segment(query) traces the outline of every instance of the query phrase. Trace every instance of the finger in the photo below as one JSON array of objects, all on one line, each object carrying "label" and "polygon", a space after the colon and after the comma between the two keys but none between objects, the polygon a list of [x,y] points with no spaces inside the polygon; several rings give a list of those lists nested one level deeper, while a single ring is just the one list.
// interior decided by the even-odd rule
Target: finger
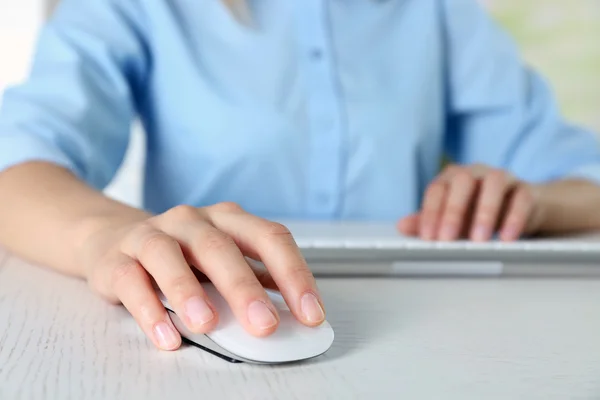
[{"label": "finger", "polygon": [[467,211],[476,188],[476,181],[468,171],[464,169],[455,173],[451,179],[448,187],[447,196],[444,206],[437,234],[438,239],[446,241],[456,240],[459,236],[467,218]]},{"label": "finger", "polygon": [[469,238],[471,229],[475,216],[477,200],[481,191],[482,181],[475,174],[474,178],[475,182],[475,187],[473,191],[469,202],[466,209],[467,211],[463,221],[461,230],[459,234],[459,238]]},{"label": "finger", "polygon": [[111,261],[110,276],[110,280],[113,291],[156,347],[165,350],[175,350],[181,346],[181,336],[173,324],[167,312],[158,298],[147,273],[137,260],[122,254]]},{"label": "finger", "polygon": [[418,213],[416,213],[405,217],[398,222],[397,227],[398,231],[402,234],[409,236],[417,236],[419,232],[420,216]]},{"label": "finger", "polygon": [[438,179],[430,184],[425,194],[420,215],[420,221],[419,234],[422,239],[427,240],[432,240],[436,239],[436,233],[442,213],[444,201],[448,191],[447,182],[442,179]]},{"label": "finger", "polygon": [[477,203],[474,221],[470,235],[472,240],[477,241],[486,241],[490,239],[496,226],[502,205],[506,197],[508,191],[514,182],[502,171],[498,170],[494,170],[487,174],[483,179],[479,196]]},{"label": "finger", "polygon": [[279,289],[275,281],[269,271],[263,263],[259,261],[253,259],[249,257],[246,257],[246,260],[254,273],[258,280],[264,288],[279,291]]},{"label": "finger", "polygon": [[500,239],[504,241],[513,241],[519,239],[525,230],[534,205],[533,197],[528,187],[523,185],[524,186],[518,186],[514,191],[509,202],[507,214],[501,226],[500,235]]},{"label": "finger", "polygon": [[299,321],[309,326],[318,326],[325,320],[325,313],[322,301],[315,280],[289,230],[283,225],[265,220],[238,209],[233,212],[219,208],[214,208],[209,211],[213,223],[221,230],[229,234],[245,254],[264,263],[275,281],[291,311]]},{"label": "finger", "polygon": [[166,224],[165,231],[176,238],[181,245],[189,261],[206,275],[227,302],[235,316],[248,333],[258,336],[265,336],[274,332],[279,322],[279,318],[274,306],[235,242],[226,234],[219,230],[204,219],[198,219],[194,221],[183,222],[176,224]]},{"label": "finger", "polygon": [[126,241],[122,250],[131,257],[138,260],[154,279],[176,313],[190,330],[197,333],[205,333],[213,329],[218,321],[216,312],[197,278],[192,271],[186,259],[178,242],[172,237],[161,231],[149,226],[143,226],[135,231]]},{"label": "finger", "polygon": [[441,180],[446,181],[450,180],[457,172],[461,172],[466,168],[455,164],[451,164],[446,166],[438,176],[437,179]]},{"label": "finger", "polygon": [[[254,273],[261,285],[265,288],[277,291],[279,290],[275,282],[270,273],[266,268],[262,262],[246,257],[246,261]],[[197,278],[200,282],[209,282],[208,277],[198,269],[192,266],[192,270]]]},{"label": "finger", "polygon": [[487,165],[479,163],[476,163],[471,165],[467,167],[475,178],[482,178],[484,177],[494,170],[493,168]]}]

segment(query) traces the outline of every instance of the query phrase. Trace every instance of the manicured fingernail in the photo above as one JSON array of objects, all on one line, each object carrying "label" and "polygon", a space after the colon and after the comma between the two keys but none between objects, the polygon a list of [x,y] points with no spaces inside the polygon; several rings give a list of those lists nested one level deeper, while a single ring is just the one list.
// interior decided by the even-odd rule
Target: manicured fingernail
[{"label": "manicured fingernail", "polygon": [[443,240],[451,240],[455,238],[456,236],[456,229],[454,226],[450,225],[445,225],[441,230],[440,235],[440,239]]},{"label": "manicured fingernail", "polygon": [[188,300],[185,306],[185,310],[186,314],[193,326],[199,327],[209,322],[214,319],[214,314],[212,310],[204,299],[200,297],[193,297]]},{"label": "manicured fingernail", "polygon": [[265,330],[271,328],[277,324],[277,319],[274,314],[264,302],[260,301],[255,301],[249,305],[248,310],[248,318],[251,324],[257,328],[261,330]]},{"label": "manicured fingernail", "polygon": [[310,323],[321,322],[325,319],[325,314],[323,309],[317,299],[315,295],[311,293],[307,293],[302,296],[301,302],[301,310],[305,319]]},{"label": "manicured fingernail", "polygon": [[483,241],[488,239],[490,235],[490,231],[486,226],[482,225],[477,225],[474,230],[473,233],[473,239],[476,241]]},{"label": "manicured fingernail", "polygon": [[179,344],[179,339],[177,334],[171,326],[165,322],[161,322],[154,326],[154,331],[155,337],[161,348],[166,350],[170,350],[176,348]]}]

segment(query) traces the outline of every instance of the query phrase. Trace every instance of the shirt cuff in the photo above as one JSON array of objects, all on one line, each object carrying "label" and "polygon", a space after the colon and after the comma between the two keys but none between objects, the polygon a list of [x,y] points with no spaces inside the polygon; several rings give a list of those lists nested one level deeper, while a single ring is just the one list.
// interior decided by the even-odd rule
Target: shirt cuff
[{"label": "shirt cuff", "polygon": [[52,163],[67,169],[73,173],[82,180],[84,174],[81,168],[78,168],[75,164],[56,144],[47,142],[43,138],[21,133],[14,134],[0,133],[0,172],[17,165],[28,162],[36,161],[40,161]]}]

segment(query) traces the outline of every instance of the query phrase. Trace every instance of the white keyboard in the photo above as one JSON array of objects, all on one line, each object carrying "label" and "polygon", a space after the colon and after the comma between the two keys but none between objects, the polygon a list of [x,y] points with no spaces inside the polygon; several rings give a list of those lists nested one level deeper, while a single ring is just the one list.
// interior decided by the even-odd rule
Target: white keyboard
[{"label": "white keyboard", "polygon": [[590,260],[596,258],[600,267],[600,235],[573,237],[561,239],[529,239],[512,242],[503,242],[496,240],[481,243],[464,240],[451,242],[427,241],[400,235],[392,224],[349,222],[283,222],[291,231],[297,243],[306,255],[315,258],[323,256],[330,258],[349,256],[354,258],[368,255],[368,259],[375,258],[380,254],[388,258],[395,253],[403,258],[415,256],[422,258],[428,254],[430,258],[449,257],[455,259],[479,257],[483,254],[488,258],[497,257],[501,254],[510,254],[512,258],[519,257],[541,257],[549,261],[560,255],[569,259],[582,259]]},{"label": "white keyboard", "polygon": [[600,243],[545,241],[521,241],[517,243],[507,243],[496,241],[485,243],[475,243],[466,241],[448,242],[434,242],[418,241],[412,242],[388,240],[384,239],[380,240],[339,240],[325,239],[311,240],[297,240],[298,246],[302,249],[355,249],[374,250],[378,249],[385,250],[426,250],[437,251],[441,250],[452,251],[516,251],[573,252],[585,252],[600,253]]}]

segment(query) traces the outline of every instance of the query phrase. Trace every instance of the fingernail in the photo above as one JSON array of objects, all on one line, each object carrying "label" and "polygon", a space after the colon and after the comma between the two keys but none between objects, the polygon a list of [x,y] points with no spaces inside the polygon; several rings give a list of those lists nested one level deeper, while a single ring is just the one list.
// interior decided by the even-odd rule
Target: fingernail
[{"label": "fingernail", "polygon": [[315,295],[311,293],[307,293],[302,296],[301,302],[301,310],[305,319],[309,322],[320,322],[324,320],[325,314],[322,308]]},{"label": "fingernail", "polygon": [[214,319],[214,314],[212,310],[204,299],[200,297],[193,297],[188,300],[185,306],[185,310],[186,314],[190,321],[193,326],[199,327],[209,322]]},{"label": "fingernail", "polygon": [[473,233],[473,239],[477,241],[483,241],[488,239],[490,235],[490,231],[486,226],[482,225],[477,225],[474,230]]},{"label": "fingernail", "polygon": [[265,330],[271,328],[277,324],[277,319],[274,314],[264,302],[260,301],[255,301],[249,305],[248,310],[248,317],[251,324],[257,328],[261,330]]},{"label": "fingernail", "polygon": [[154,328],[154,332],[156,339],[162,349],[169,350],[176,348],[179,344],[179,339],[177,334],[171,326],[165,322],[159,322]]},{"label": "fingernail", "polygon": [[454,226],[450,225],[445,225],[442,229],[440,233],[440,239],[443,240],[451,240],[455,238],[456,234],[456,230]]}]

